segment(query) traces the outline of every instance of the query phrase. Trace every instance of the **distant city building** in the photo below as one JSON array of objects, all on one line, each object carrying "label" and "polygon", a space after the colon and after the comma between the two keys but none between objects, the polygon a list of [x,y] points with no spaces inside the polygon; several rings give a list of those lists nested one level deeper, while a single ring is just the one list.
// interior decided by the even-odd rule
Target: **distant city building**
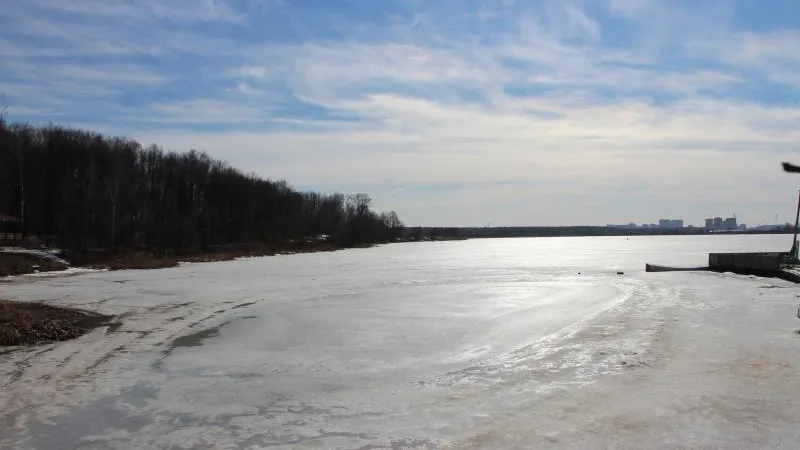
[{"label": "distant city building", "polygon": [[746,231],[747,229],[747,225],[745,224],[740,224],[739,226],[739,230],[742,231]]},{"label": "distant city building", "polygon": [[660,219],[658,226],[660,228],[683,228],[685,222],[681,219]]},{"label": "distant city building", "polygon": [[746,225],[743,229],[737,222],[737,218],[735,217],[725,218],[717,217],[712,219],[708,217],[705,221],[705,227],[707,231],[733,231],[742,230],[746,229]]}]

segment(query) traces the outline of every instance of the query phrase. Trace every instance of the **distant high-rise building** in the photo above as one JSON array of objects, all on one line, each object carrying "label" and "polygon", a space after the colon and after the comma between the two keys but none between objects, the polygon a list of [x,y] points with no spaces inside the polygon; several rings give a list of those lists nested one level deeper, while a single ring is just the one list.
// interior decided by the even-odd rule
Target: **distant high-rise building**
[{"label": "distant high-rise building", "polygon": [[661,228],[683,228],[684,224],[683,220],[681,219],[660,219],[659,222],[658,227]]},{"label": "distant high-rise building", "polygon": [[734,231],[744,229],[747,227],[742,228],[737,222],[735,214],[734,217],[726,218],[717,217],[712,219],[708,217],[705,221],[705,227],[707,231]]}]

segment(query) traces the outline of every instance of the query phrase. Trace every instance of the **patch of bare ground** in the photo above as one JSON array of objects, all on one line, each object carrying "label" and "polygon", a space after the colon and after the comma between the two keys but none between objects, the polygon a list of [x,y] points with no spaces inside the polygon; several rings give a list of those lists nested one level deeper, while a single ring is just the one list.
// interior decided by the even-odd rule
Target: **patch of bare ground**
[{"label": "patch of bare ground", "polygon": [[21,253],[6,253],[0,253],[0,277],[33,273],[37,271],[58,271],[66,269],[68,266],[59,262],[46,259],[36,255]]},{"label": "patch of bare ground", "polygon": [[41,303],[8,301],[0,300],[0,346],[19,346],[34,345],[66,340],[78,337],[94,328],[109,323],[110,317],[82,310],[54,306]]}]

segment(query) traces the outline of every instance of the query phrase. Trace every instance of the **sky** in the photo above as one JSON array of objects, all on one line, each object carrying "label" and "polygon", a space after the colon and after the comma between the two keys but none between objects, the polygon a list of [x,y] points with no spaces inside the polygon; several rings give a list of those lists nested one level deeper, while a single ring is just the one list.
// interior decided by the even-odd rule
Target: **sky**
[{"label": "sky", "polygon": [[376,210],[395,210],[407,225],[452,226],[551,225],[595,225],[656,222],[661,218],[682,218],[689,224],[702,225],[705,217],[733,215],[749,225],[793,221],[800,177],[781,172],[780,161],[800,162],[800,1],[788,0],[295,0],[7,0],[0,10],[0,92],[11,122],[56,123],[130,137],[174,151],[196,149],[266,178],[284,179],[299,190],[371,194]]}]

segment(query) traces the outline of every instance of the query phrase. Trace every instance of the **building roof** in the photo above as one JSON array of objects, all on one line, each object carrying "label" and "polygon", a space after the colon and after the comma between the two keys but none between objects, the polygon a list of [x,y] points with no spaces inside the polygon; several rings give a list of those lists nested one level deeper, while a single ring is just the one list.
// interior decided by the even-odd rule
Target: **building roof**
[{"label": "building roof", "polygon": [[18,218],[8,215],[0,213],[0,222],[20,222],[22,221]]}]

